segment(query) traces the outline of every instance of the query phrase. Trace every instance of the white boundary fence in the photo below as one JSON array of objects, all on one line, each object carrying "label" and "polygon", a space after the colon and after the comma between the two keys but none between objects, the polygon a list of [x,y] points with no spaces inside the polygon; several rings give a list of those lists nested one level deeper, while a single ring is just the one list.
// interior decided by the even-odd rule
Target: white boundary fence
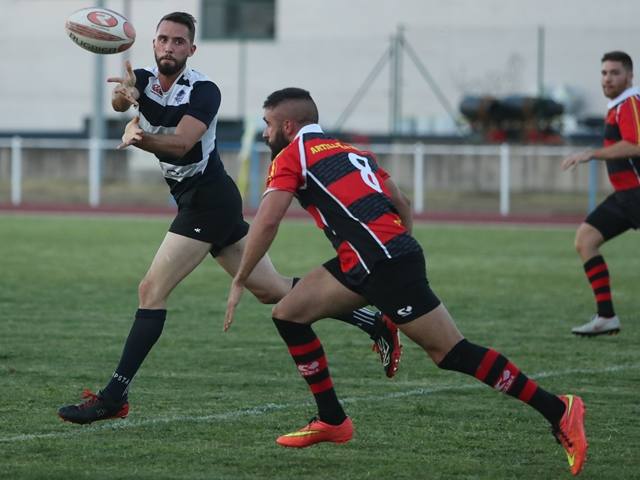
[{"label": "white boundary fence", "polygon": [[[508,144],[494,145],[437,145],[418,143],[414,144],[375,144],[364,147],[380,156],[387,155],[397,156],[401,155],[412,159],[411,174],[414,212],[419,213],[425,212],[425,194],[427,190],[425,180],[429,174],[429,159],[435,157],[492,157],[498,164],[499,213],[503,216],[509,216],[511,208],[510,204],[512,185],[512,167],[513,153],[516,148],[519,157],[561,157],[577,150],[577,147],[559,146],[512,146]],[[23,149],[53,149],[88,150],[88,185],[89,189],[88,204],[95,207],[100,205],[101,199],[102,170],[99,161],[99,149],[115,150],[120,141],[113,140],[102,140],[29,138],[15,136],[11,138],[0,138],[0,149],[10,149],[10,173],[11,205],[18,206],[22,204],[23,162]],[[263,144],[255,144],[250,167],[251,190],[256,192],[264,180],[260,176],[260,157],[268,153],[268,149]],[[596,196],[598,189],[598,162],[592,161],[588,171],[588,185],[589,211],[595,206]],[[258,195],[250,195],[249,206],[256,207]],[[257,181],[260,185],[252,185]]]}]

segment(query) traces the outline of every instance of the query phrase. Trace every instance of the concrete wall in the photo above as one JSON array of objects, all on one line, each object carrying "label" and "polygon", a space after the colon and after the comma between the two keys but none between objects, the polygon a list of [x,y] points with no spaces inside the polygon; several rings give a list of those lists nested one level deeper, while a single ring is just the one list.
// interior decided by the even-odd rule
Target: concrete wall
[{"label": "concrete wall", "polygon": [[[406,38],[450,103],[456,108],[464,93],[503,95],[513,93],[535,94],[539,82],[537,29],[544,26],[545,38],[543,82],[551,91],[570,90],[582,98],[581,114],[602,115],[605,103],[599,88],[599,59],[604,50],[625,49],[640,63],[640,31],[636,24],[640,14],[640,2],[634,0],[603,2],[596,0],[442,0],[326,0],[319,2],[280,0],[277,5],[277,41],[249,42],[246,46],[246,83],[240,82],[242,48],[236,41],[197,41],[198,49],[190,64],[210,75],[219,85],[223,93],[222,118],[242,118],[245,113],[260,116],[263,98],[274,89],[294,85],[309,88],[319,104],[322,123],[331,128],[390,43],[389,39],[400,23],[405,29]],[[0,13],[5,21],[0,36],[3,47],[2,74],[0,78],[0,131],[33,130],[79,130],[92,111],[94,55],[73,45],[64,32],[64,21],[70,13],[89,4],[83,0],[0,0]],[[403,118],[420,131],[445,129],[450,122],[440,102],[407,56],[403,60]],[[158,19],[167,12],[179,9],[199,15],[200,1],[130,0],[130,17],[139,35],[129,54],[135,67],[153,64],[151,42]],[[383,70],[345,125],[345,129],[384,133],[389,125],[389,69]],[[119,75],[125,54],[105,57],[105,75]],[[105,0],[106,7],[124,12],[126,0]],[[105,109],[109,109],[107,91],[104,98]]]}]

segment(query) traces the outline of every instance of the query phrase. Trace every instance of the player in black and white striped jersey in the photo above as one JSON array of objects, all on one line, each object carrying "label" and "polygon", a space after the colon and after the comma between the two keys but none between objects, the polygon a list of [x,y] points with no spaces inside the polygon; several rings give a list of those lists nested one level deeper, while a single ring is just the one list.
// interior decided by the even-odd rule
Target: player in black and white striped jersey
[{"label": "player in black and white striped jersey", "polygon": [[[112,106],[117,111],[124,112],[133,105],[138,107],[138,114],[125,128],[121,148],[134,146],[155,154],[178,207],[178,212],[139,287],[139,306],[119,363],[106,387],[96,395],[88,390],[84,392],[86,402],[62,407],[57,412],[62,419],[76,423],[90,423],[94,421],[127,416],[128,412],[128,393],[131,381],[149,352],[161,334],[166,317],[167,300],[172,290],[210,253],[232,277],[236,273],[244,248],[248,225],[243,218],[241,197],[236,185],[226,172],[216,149],[216,123],[221,100],[220,90],[209,78],[186,66],[187,59],[195,53],[195,19],[185,12],[174,12],[163,17],[159,22],[153,44],[157,67],[134,70],[127,62],[125,76],[107,79],[118,84],[113,91]],[[401,352],[397,329],[392,323],[366,309],[360,309],[338,318],[369,333],[380,356],[387,376],[392,377],[397,369]],[[277,303],[293,286],[296,280],[279,275],[266,255],[260,262],[247,284],[248,289],[263,303]]]}]

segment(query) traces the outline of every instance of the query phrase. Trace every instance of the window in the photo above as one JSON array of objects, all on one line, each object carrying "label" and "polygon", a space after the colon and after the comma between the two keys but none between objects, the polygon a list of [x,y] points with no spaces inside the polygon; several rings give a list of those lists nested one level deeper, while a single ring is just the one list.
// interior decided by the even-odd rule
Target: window
[{"label": "window", "polygon": [[201,0],[201,39],[206,40],[252,39],[275,39],[275,6],[276,0]]}]

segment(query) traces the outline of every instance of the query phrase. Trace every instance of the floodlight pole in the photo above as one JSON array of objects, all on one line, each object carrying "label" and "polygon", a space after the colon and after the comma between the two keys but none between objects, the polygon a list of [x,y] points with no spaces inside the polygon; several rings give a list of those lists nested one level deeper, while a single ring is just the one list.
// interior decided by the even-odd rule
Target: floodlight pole
[{"label": "floodlight pole", "polygon": [[545,93],[544,90],[544,66],[545,44],[545,30],[543,26],[538,26],[537,31],[537,93],[538,97],[543,97]]},{"label": "floodlight pole", "polygon": [[404,26],[398,24],[396,33],[391,40],[391,46],[390,55],[391,59],[390,78],[390,83],[389,130],[393,135],[400,134],[400,124],[402,113],[402,53],[404,45]]},{"label": "floodlight pole", "polygon": [[[90,125],[89,156],[89,203],[91,207],[97,207],[100,203],[100,191],[103,155],[102,143],[105,135],[104,112],[103,106],[104,94],[104,56],[97,53],[94,57],[94,103],[93,114],[91,118]],[[98,8],[104,8],[104,0],[98,0],[96,3]]]}]

